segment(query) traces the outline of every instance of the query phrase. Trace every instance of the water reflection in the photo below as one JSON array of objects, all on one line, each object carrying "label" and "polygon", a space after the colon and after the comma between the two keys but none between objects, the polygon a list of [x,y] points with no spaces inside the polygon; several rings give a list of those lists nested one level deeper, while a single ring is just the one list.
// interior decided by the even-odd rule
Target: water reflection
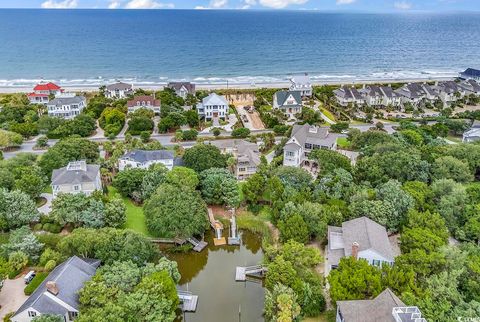
[{"label": "water reflection", "polygon": [[264,291],[261,283],[245,282],[235,282],[235,266],[246,266],[258,264],[262,261],[263,255],[261,248],[261,237],[245,231],[241,233],[242,239],[242,246],[213,246],[213,232],[209,231],[204,238],[210,245],[200,253],[192,252],[185,254],[167,254],[170,259],[177,261],[182,277],[180,283],[181,287],[190,291],[199,296],[197,311],[193,313],[187,313],[184,318],[179,315],[178,321],[220,322],[241,321],[248,322],[263,321]]}]

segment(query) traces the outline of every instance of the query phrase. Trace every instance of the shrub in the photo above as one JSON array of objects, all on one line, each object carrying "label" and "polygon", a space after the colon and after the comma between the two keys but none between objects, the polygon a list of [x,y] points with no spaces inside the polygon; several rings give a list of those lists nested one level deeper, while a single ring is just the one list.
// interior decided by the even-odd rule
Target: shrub
[{"label": "shrub", "polygon": [[216,137],[220,135],[221,134],[221,130],[218,128],[214,128],[213,131],[213,135]]},{"label": "shrub", "polygon": [[250,135],[250,130],[247,128],[236,128],[238,129],[234,129],[231,134],[232,137],[246,138],[247,137]]},{"label": "shrub", "polygon": [[28,296],[32,294],[37,288],[46,278],[48,275],[48,273],[46,272],[39,272],[41,273],[37,273],[37,274],[32,280],[25,288],[24,290],[24,294]]},{"label": "shrub", "polygon": [[55,260],[50,260],[45,264],[44,268],[45,270],[50,272],[51,271],[57,266],[57,264]]},{"label": "shrub", "polygon": [[21,270],[13,270],[9,272],[8,277],[10,279],[15,279],[21,272]]},{"label": "shrub", "polygon": [[36,235],[38,241],[45,245],[46,248],[57,249],[57,244],[65,237],[57,234],[52,234],[48,233],[46,234],[40,234]]},{"label": "shrub", "polygon": [[33,229],[34,231],[38,231],[42,230],[42,226],[44,226],[40,223],[38,223],[34,225]]}]

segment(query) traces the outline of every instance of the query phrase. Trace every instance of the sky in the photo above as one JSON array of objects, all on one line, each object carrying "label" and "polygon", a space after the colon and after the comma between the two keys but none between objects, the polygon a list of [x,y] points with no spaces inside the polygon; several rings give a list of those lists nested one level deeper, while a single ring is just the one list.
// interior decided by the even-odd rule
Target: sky
[{"label": "sky", "polygon": [[49,9],[53,8],[62,9],[89,8],[112,9],[272,9],[279,10],[283,9],[296,10],[344,11],[383,12],[396,12],[421,11],[438,12],[461,11],[480,11],[480,0],[0,0],[0,8],[44,8]]}]

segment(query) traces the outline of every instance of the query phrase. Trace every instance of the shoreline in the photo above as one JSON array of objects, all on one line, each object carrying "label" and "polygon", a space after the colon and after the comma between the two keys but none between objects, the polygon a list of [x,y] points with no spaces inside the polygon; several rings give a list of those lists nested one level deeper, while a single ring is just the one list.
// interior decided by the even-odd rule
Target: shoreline
[{"label": "shoreline", "polygon": [[[393,78],[363,79],[359,78],[355,79],[333,80],[321,80],[323,81],[311,80],[312,86],[333,85],[356,85],[404,83],[423,82],[429,82],[451,80],[457,78],[450,76],[443,76],[433,77],[431,76],[423,78],[419,77],[415,78]],[[255,82],[249,83],[243,82],[227,83],[197,83],[193,82],[198,90],[223,90],[227,89],[238,90],[252,90],[264,88],[289,88],[290,82],[286,80],[285,81],[267,82]],[[105,84],[64,85],[61,81],[56,81],[57,84],[68,91],[79,92],[97,92],[100,86]],[[3,86],[0,85],[0,94],[26,93],[30,93],[35,85]],[[167,85],[166,81],[152,84],[133,83],[134,88],[140,88],[146,90],[161,90]]]}]

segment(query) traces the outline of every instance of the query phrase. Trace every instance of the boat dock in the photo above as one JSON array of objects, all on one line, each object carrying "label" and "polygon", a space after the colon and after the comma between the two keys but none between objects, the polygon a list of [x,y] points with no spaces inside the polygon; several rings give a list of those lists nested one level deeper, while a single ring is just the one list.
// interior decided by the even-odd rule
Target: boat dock
[{"label": "boat dock", "polygon": [[213,212],[211,208],[208,208],[208,215],[210,224],[213,229],[215,233],[214,241],[214,245],[218,246],[220,245],[224,245],[227,243],[226,238],[222,236],[223,229],[223,225],[220,221],[215,219],[214,216]]},{"label": "boat dock", "polygon": [[154,243],[167,244],[171,244],[182,245],[186,243],[186,241],[185,239],[177,238],[172,239],[162,238],[153,238],[150,240]]},{"label": "boat dock", "polygon": [[193,250],[197,252],[201,252],[208,244],[208,243],[202,240],[203,241],[200,241],[194,238],[195,237],[191,237],[186,240],[193,245]]},{"label": "boat dock", "polygon": [[246,281],[248,276],[251,276],[260,278],[264,277],[265,273],[266,273],[267,269],[265,266],[261,265],[256,265],[254,266],[240,267],[236,267],[235,280],[238,281]]},{"label": "boat dock", "polygon": [[198,296],[197,295],[193,295],[191,292],[180,290],[177,289],[177,293],[181,304],[182,310],[185,312],[195,312],[197,307],[198,300]]}]

